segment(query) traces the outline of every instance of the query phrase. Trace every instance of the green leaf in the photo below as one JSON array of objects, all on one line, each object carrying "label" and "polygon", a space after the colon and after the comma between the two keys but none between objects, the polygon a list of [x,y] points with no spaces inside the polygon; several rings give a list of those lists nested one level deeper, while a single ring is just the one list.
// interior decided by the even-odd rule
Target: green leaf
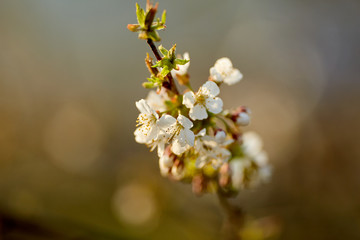
[{"label": "green leaf", "polygon": [[147,78],[148,81],[152,83],[155,83],[157,81],[153,78]]},{"label": "green leaf", "polygon": [[144,10],[140,7],[138,3],[136,3],[136,13],[138,22],[141,27],[144,27],[145,25],[145,14]]},{"label": "green leaf", "polygon": [[163,56],[167,56],[168,54],[168,50],[167,50],[161,45],[160,44],[159,49]]},{"label": "green leaf", "polygon": [[161,20],[162,24],[165,24],[167,15],[166,10],[164,10],[162,15],[162,19]]},{"label": "green leaf", "polygon": [[183,65],[189,62],[191,60],[181,59],[175,59],[174,63],[177,65]]},{"label": "green leaf", "polygon": [[175,56],[176,44],[174,44],[172,48],[169,50],[168,57],[172,59],[173,60],[175,60]]},{"label": "green leaf", "polygon": [[171,70],[172,69],[167,66],[169,65],[165,65],[162,70],[160,74],[161,74],[161,76],[165,77],[166,75],[170,73]]},{"label": "green leaf", "polygon": [[149,36],[147,37],[156,42],[161,41],[161,39],[157,32],[155,31],[149,31],[147,35]]},{"label": "green leaf", "polygon": [[161,67],[163,66],[163,63],[162,63],[164,59],[161,60],[156,62],[156,65],[155,63],[152,67],[151,65],[152,68]]},{"label": "green leaf", "polygon": [[155,88],[156,87],[154,83],[150,82],[145,82],[141,85],[145,88],[149,88],[147,89]]},{"label": "green leaf", "polygon": [[165,27],[166,26],[161,23],[155,23],[151,26],[151,30],[161,30],[165,28]]}]

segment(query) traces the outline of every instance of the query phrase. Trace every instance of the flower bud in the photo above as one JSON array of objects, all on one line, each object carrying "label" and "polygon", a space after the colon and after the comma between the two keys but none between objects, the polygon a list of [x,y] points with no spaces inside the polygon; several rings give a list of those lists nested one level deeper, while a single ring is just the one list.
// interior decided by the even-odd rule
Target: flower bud
[{"label": "flower bud", "polygon": [[224,188],[230,184],[230,173],[231,173],[229,164],[228,163],[224,163],[220,168],[219,173],[219,185]]},{"label": "flower bud", "polygon": [[205,192],[207,185],[205,177],[201,174],[202,175],[196,175],[193,177],[192,184],[192,190],[196,195],[200,195]]},{"label": "flower bud", "polygon": [[[175,157],[174,163],[171,169],[171,174],[173,179],[176,180],[180,180],[184,177],[185,173],[184,168],[184,162],[179,159],[176,159]],[[176,157],[175,154],[174,156]]]},{"label": "flower bud", "polygon": [[240,126],[245,126],[249,125],[250,121],[250,117],[251,111],[247,107],[241,106],[242,107],[238,107],[234,112],[232,112],[231,116],[230,116],[234,123]]},{"label": "flower bud", "polygon": [[132,31],[133,32],[137,32],[139,30],[140,26],[139,24],[128,24],[127,26],[128,30]]}]

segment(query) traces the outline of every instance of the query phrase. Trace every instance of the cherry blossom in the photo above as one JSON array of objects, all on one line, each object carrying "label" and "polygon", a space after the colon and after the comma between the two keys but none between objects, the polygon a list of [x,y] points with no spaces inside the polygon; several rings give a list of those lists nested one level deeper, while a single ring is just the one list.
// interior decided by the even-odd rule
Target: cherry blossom
[{"label": "cherry blossom", "polygon": [[166,138],[170,140],[172,145],[171,149],[176,155],[180,155],[190,148],[190,147],[194,146],[194,141],[195,137],[194,133],[189,129],[193,127],[193,123],[186,117],[180,114],[176,119],[170,115],[165,114],[158,120],[158,125],[162,131],[166,134]]},{"label": "cherry blossom", "polygon": [[210,68],[210,73],[211,79],[218,83],[220,83],[224,82],[229,85],[232,85],[240,81],[243,77],[243,76],[239,70],[234,68],[233,67],[231,60],[229,58],[223,57],[225,58],[221,58],[216,61],[214,66]]},{"label": "cherry blossom", "polygon": [[192,120],[202,120],[207,118],[208,116],[207,110],[212,113],[217,114],[222,111],[223,103],[219,97],[215,97],[220,93],[220,90],[216,83],[211,81],[207,81],[206,83],[202,85],[196,93],[190,91],[185,93],[183,97],[183,103],[186,107],[190,109],[189,115]]},{"label": "cherry blossom", "polygon": [[135,139],[138,143],[143,143],[148,144],[150,143],[158,137],[159,129],[157,125],[157,122],[159,118],[158,114],[152,109],[144,99],[139,100],[141,101],[136,102],[136,106],[140,112],[139,116],[138,117],[137,123],[138,128],[134,131]]}]

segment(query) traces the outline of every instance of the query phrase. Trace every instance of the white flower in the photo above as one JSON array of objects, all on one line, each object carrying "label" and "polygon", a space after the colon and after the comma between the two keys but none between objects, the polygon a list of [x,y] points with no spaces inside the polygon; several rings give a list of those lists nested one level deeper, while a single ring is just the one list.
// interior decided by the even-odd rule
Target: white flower
[{"label": "white flower", "polygon": [[231,60],[228,58],[224,57],[217,60],[214,66],[210,68],[210,72],[211,78],[215,81],[219,83],[224,82],[229,85],[231,85],[237,83],[244,77],[238,69],[234,69]]},{"label": "white flower", "polygon": [[[185,64],[183,65],[177,65],[179,69],[177,71],[176,69],[172,70],[172,74],[177,75],[186,75],[188,73],[188,69],[190,65],[190,61]],[[185,52],[183,56],[183,59],[186,60],[190,60],[189,53],[187,52]]]},{"label": "white flower", "polygon": [[263,147],[263,143],[261,138],[257,133],[253,132],[247,132],[243,134],[243,143],[242,147],[245,154],[253,158],[257,156],[257,155],[261,153]]},{"label": "white flower", "polygon": [[267,165],[263,166],[259,166],[256,168],[253,167],[251,159],[247,158],[235,158],[230,161],[231,177],[232,185],[236,190],[240,190],[244,188],[253,188],[257,186],[261,183],[269,181],[271,176],[272,170],[271,166]]},{"label": "white flower", "polygon": [[146,100],[149,106],[155,110],[161,112],[163,112],[167,110],[167,105],[166,107],[165,101],[169,100],[168,96],[164,92],[160,92],[158,95],[155,90],[151,90],[147,96]]},{"label": "white flower", "polygon": [[144,99],[139,100],[141,101],[136,102],[136,106],[140,112],[137,122],[139,127],[135,130],[134,135],[135,135],[135,139],[138,143],[142,143],[149,144],[154,141],[158,137],[159,129],[157,125],[157,122],[159,118],[158,114],[150,107]]},{"label": "white flower", "polygon": [[233,142],[233,139],[227,140],[226,135],[224,131],[218,131],[215,136],[206,135],[206,129],[202,129],[196,136],[195,149],[199,155],[196,161],[196,167],[201,168],[207,164],[207,163],[211,163],[215,169],[219,168],[221,165],[229,160],[231,156],[231,152],[227,149],[225,147]]},{"label": "white flower", "polygon": [[216,114],[222,111],[223,104],[222,100],[218,97],[216,97],[220,92],[219,88],[216,83],[211,81],[207,81],[206,83],[202,85],[195,95],[194,92],[190,91],[184,94],[183,99],[183,103],[186,107],[190,109],[189,115],[192,120],[197,120],[207,119],[208,115],[206,110]]},{"label": "white flower", "polygon": [[226,139],[226,132],[222,130],[220,130],[216,132],[215,137],[215,141],[219,146],[224,147],[228,145],[229,145],[235,141],[232,139]]},{"label": "white flower", "polygon": [[[245,160],[251,162],[256,165],[247,165],[246,168],[247,177],[247,181],[242,184],[245,186],[254,187],[260,184],[260,183],[269,181],[272,172],[272,168],[268,162],[268,157],[267,153],[263,149],[263,145],[262,141],[260,137],[257,133],[253,132],[247,132],[243,134],[243,143],[242,148],[244,153],[247,160]],[[236,174],[240,171],[236,169],[237,173],[234,175],[235,179],[237,178]],[[237,163],[233,163],[236,165]]]},{"label": "white flower", "polygon": [[180,155],[187,150],[192,146],[194,146],[194,141],[195,137],[194,133],[189,129],[193,127],[193,123],[189,119],[184,116],[180,114],[177,119],[169,115],[165,114],[158,120],[158,125],[165,134],[168,140],[172,140],[172,144],[171,148],[172,152],[176,154],[176,155]]},{"label": "white flower", "polygon": [[237,159],[232,159],[230,162],[231,176],[232,186],[237,190],[243,189],[246,185],[245,176],[245,170],[250,167],[251,163],[249,160],[250,159],[242,158],[235,158]]},{"label": "white flower", "polygon": [[165,151],[165,146],[168,140],[166,135],[160,128],[156,139],[149,143],[146,144],[151,148],[150,151],[153,151],[157,146],[157,152],[159,157],[163,156],[163,155]]}]

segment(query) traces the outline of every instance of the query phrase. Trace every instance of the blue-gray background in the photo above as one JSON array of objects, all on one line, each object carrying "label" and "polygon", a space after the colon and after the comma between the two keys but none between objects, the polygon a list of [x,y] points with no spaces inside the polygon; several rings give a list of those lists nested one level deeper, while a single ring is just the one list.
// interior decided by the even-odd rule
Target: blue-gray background
[{"label": "blue-gray background", "polygon": [[[148,75],[144,62],[145,53],[149,51],[148,46],[125,28],[128,23],[135,23],[135,1],[113,0],[60,0],[1,0],[0,5],[0,220],[0,233],[11,239],[47,239],[58,234],[64,239],[75,237],[87,239],[93,235],[97,239],[218,239],[223,217],[215,197],[208,195],[198,198],[191,193],[191,187],[164,179],[159,175],[156,154],[149,153],[145,146],[136,144],[133,138],[137,113],[134,102],[146,97],[147,91],[140,86]],[[256,130],[262,137],[274,168],[274,175],[271,183],[254,190],[242,192],[233,202],[242,206],[252,219],[268,219],[271,230],[281,239],[360,239],[360,152],[359,148],[360,58],[360,1],[189,1],[160,1],[159,10],[168,9],[167,30],[160,32],[165,48],[177,43],[179,53],[189,51],[191,59],[190,73],[193,86],[198,87],[207,79],[209,69],[219,57],[228,56],[245,77],[238,85],[222,87],[221,95],[227,108],[245,105],[252,109],[253,120],[249,130]],[[9,228],[8,219],[15,222]]]}]

